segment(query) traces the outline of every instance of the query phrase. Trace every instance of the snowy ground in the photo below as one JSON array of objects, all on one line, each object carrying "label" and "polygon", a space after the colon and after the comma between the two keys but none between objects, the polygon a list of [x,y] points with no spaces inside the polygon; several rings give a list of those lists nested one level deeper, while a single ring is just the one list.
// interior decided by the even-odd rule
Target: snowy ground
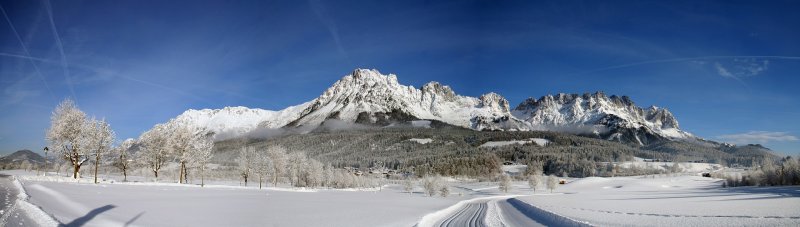
[{"label": "snowy ground", "polygon": [[721,188],[719,180],[691,175],[675,176],[596,178],[574,179],[550,193],[541,188],[533,196],[526,182],[513,182],[513,187],[508,193],[500,192],[495,182],[471,182],[446,178],[452,189],[449,197],[428,197],[421,194],[421,188],[416,188],[413,196],[402,192],[400,185],[391,185],[379,191],[313,190],[295,190],[287,188],[272,188],[264,190],[234,186],[214,186],[203,188],[197,186],[166,183],[104,183],[97,185],[85,181],[77,182],[57,177],[38,178],[24,172],[4,172],[17,175],[30,197],[29,201],[54,217],[61,223],[76,226],[327,226],[412,226],[419,222],[419,226],[535,226],[539,225],[578,226],[585,224],[610,226],[800,226],[800,187],[775,187]]},{"label": "snowy ground", "polygon": [[12,172],[20,176],[25,189],[30,196],[30,202],[40,207],[60,222],[69,226],[337,226],[412,226],[424,215],[447,207],[468,196],[455,195],[445,198],[423,196],[419,187],[412,195],[402,192],[399,185],[390,186],[378,191],[336,190],[295,190],[288,188],[270,188],[261,190],[252,187],[246,188],[234,186],[212,186],[204,188],[197,186],[166,183],[108,183],[96,185],[88,182],[71,182],[67,179],[56,182],[53,177],[39,178],[20,172]]},{"label": "snowy ground", "polygon": [[800,187],[764,187],[720,188],[721,181],[697,176],[679,176],[648,178],[640,177],[594,178],[580,179],[558,188],[555,195],[547,194],[519,197],[520,200],[566,217],[600,226],[800,226]]}]

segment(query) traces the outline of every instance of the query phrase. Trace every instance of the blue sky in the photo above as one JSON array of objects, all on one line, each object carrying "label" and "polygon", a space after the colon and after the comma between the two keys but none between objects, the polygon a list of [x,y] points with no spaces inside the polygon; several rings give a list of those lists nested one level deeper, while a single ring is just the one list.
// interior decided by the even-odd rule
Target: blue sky
[{"label": "blue sky", "polygon": [[86,113],[109,120],[119,139],[135,137],[155,124],[164,122],[190,108],[219,108],[227,106],[243,106],[277,110],[313,99],[339,78],[357,68],[375,68],[382,72],[397,74],[401,83],[418,86],[432,80],[451,85],[458,94],[474,96],[493,91],[502,94],[514,105],[526,98],[562,92],[573,93],[603,91],[607,94],[629,95],[640,106],[658,105],[670,109],[678,118],[683,129],[708,139],[741,143],[761,143],[783,154],[800,154],[800,90],[800,15],[795,12],[800,6],[796,1],[606,1],[453,1],[259,1],[230,3],[197,1],[0,1],[4,11],[0,30],[0,154],[25,148],[37,151],[45,145],[44,136],[52,109],[63,99],[72,96]]}]

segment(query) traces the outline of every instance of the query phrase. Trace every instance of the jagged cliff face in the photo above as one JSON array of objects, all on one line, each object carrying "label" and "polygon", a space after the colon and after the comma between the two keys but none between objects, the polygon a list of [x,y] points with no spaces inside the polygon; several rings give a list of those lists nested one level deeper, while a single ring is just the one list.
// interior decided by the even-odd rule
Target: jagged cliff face
[{"label": "jagged cliff face", "polygon": [[560,94],[543,96],[537,100],[529,98],[514,109],[514,116],[532,126],[547,130],[561,130],[566,131],[575,130],[579,133],[594,134],[608,139],[634,142],[640,144],[646,144],[652,140],[667,139],[683,139],[693,137],[689,133],[681,131],[677,120],[667,109],[652,107],[645,109],[637,106],[626,96],[621,97],[613,95],[607,98],[601,91],[593,94]]},{"label": "jagged cliff face", "polygon": [[256,128],[269,128],[316,127],[331,119],[352,123],[386,126],[387,125],[408,123],[414,120],[433,120],[456,126],[478,130],[511,130],[515,131],[548,130],[590,135],[607,139],[638,144],[647,144],[655,141],[694,138],[691,134],[680,130],[678,122],[668,110],[656,107],[644,108],[638,107],[626,96],[606,96],[602,93],[586,94],[561,94],[544,96],[538,99],[529,98],[511,110],[509,101],[497,93],[488,93],[477,98],[458,95],[448,86],[435,82],[429,82],[419,89],[400,84],[394,74],[384,75],[376,70],[358,69],[339,80],[314,100],[279,111],[235,107],[213,110],[189,110],[172,120],[214,133],[243,134]]}]

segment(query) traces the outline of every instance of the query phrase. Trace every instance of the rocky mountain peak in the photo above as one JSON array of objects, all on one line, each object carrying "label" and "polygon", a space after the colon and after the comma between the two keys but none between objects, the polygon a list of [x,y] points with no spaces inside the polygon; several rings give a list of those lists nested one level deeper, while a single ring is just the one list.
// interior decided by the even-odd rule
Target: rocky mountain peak
[{"label": "rocky mountain peak", "polygon": [[491,92],[480,96],[481,106],[490,108],[493,112],[504,113],[509,113],[509,102],[505,98],[498,94],[493,92]]}]

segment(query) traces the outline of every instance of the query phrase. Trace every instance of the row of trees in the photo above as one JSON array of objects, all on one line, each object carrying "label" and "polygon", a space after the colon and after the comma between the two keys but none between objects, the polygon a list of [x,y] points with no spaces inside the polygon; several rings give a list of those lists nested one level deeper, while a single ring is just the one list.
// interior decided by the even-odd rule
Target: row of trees
[{"label": "row of trees", "polygon": [[713,173],[712,177],[720,178],[724,179],[723,183],[723,187],[751,186],[767,186],[790,185],[800,185],[800,163],[797,158],[789,156],[784,158],[777,164],[770,160],[766,160],[758,167],[742,172],[727,173],[721,172]]},{"label": "row of trees", "polygon": [[[118,147],[112,147],[116,136],[106,121],[87,116],[72,100],[68,99],[58,105],[51,116],[51,126],[47,131],[46,137],[53,150],[73,166],[73,178],[79,178],[80,168],[91,159],[94,159],[94,182],[97,183],[97,174],[101,161],[111,156],[113,166],[118,167],[127,181],[128,172],[133,166],[138,165],[149,168],[157,179],[160,170],[167,162],[176,161],[180,166],[179,183],[185,183],[188,176],[188,170],[193,167],[199,169],[202,177],[207,164],[212,156],[213,143],[207,135],[199,133],[188,125],[177,122],[156,125],[153,129],[145,133],[139,138],[138,142],[132,139],[125,140]],[[133,147],[138,145],[138,151],[134,156]]]},{"label": "row of trees", "polygon": [[[77,107],[75,103],[71,100],[67,99],[58,105],[51,117],[51,127],[47,130],[46,137],[49,142],[51,147],[56,150],[61,157],[72,165],[73,169],[73,178],[78,178],[80,169],[90,158],[94,157],[95,163],[99,163],[101,156],[107,153],[112,147],[115,137],[115,135],[106,121],[102,119],[99,120],[93,117],[89,117]],[[97,166],[95,169],[95,184],[97,181]]]}]

